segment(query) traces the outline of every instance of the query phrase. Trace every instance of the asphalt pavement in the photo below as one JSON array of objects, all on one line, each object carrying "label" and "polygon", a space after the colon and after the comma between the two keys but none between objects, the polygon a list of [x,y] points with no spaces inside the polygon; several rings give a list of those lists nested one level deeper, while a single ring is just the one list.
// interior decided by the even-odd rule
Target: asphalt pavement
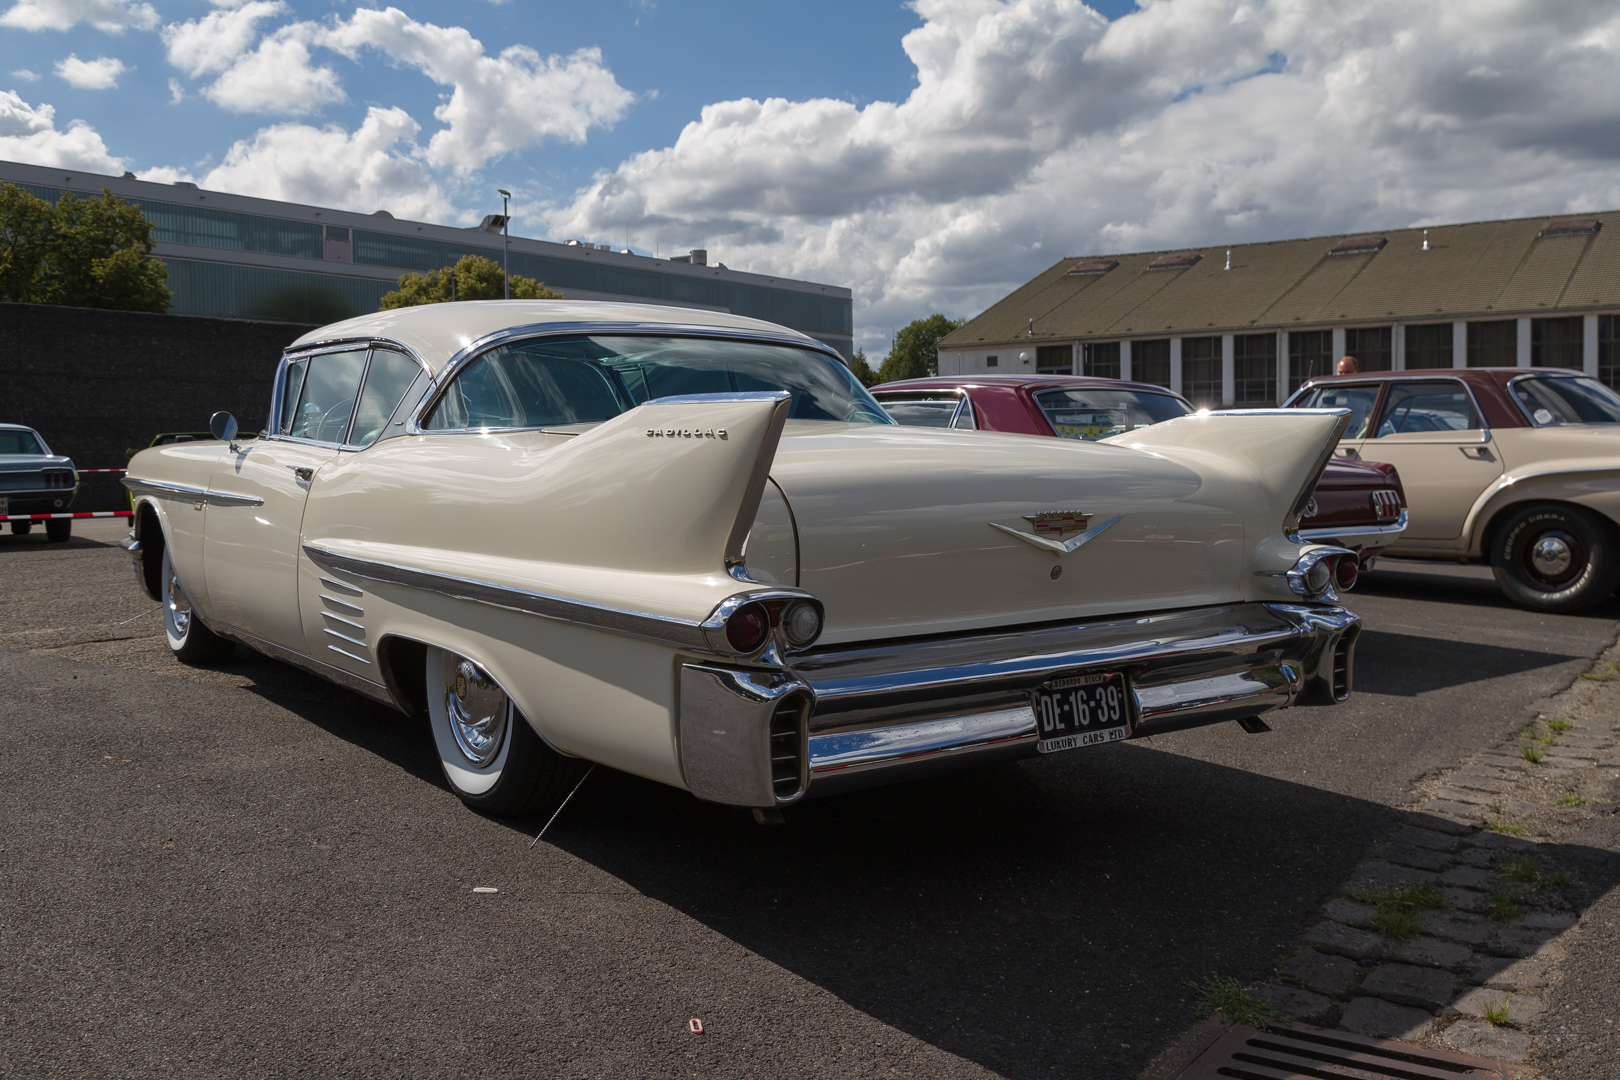
[{"label": "asphalt pavement", "polygon": [[1268,715],[1273,732],[1250,736],[1231,724],[811,802],[774,828],[647,781],[598,769],[540,845],[529,846],[537,823],[490,820],[468,811],[445,789],[425,731],[396,713],[246,651],[215,671],[190,670],[169,658],[153,603],[138,593],[114,523],[91,522],[66,546],[35,536],[0,539],[0,956],[0,1076],[880,1076],[1133,1077],[1192,1021],[1189,978],[1263,976],[1434,774],[1508,732],[1616,640],[1620,603],[1578,618],[1530,615],[1502,602],[1486,569],[1383,561],[1350,598],[1365,621],[1351,703]]}]

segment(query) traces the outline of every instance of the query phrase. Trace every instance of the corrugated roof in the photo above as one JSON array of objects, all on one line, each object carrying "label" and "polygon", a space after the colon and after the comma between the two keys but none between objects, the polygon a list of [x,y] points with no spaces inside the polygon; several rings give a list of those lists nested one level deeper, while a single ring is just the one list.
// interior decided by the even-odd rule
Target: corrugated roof
[{"label": "corrugated roof", "polygon": [[[1227,246],[1123,254],[1067,256],[941,341],[942,346],[963,346],[1063,339],[1201,335],[1299,327],[1515,317],[1620,307],[1620,210],[1569,217],[1537,217],[1230,246],[1231,270],[1225,269]],[[1033,317],[1033,340],[1026,332]]]}]

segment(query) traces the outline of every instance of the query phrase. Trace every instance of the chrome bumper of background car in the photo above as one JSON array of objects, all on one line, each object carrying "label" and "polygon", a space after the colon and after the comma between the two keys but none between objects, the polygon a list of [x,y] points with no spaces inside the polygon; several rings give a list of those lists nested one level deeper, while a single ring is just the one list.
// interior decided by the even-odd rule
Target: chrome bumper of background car
[{"label": "chrome bumper of background car", "polygon": [[698,797],[735,805],[766,806],[970,764],[1035,754],[1036,728],[1029,694],[1051,678],[1085,672],[1126,671],[1130,676],[1138,710],[1133,737],[1248,717],[1290,704],[1333,704],[1349,696],[1359,618],[1342,607],[1252,603],[1007,632],[818,651],[796,658],[791,669],[760,671],[696,662],[681,665],[679,731],[686,784]]},{"label": "chrome bumper of background car", "polygon": [[1386,525],[1367,525],[1338,528],[1325,527],[1299,530],[1297,536],[1302,541],[1317,543],[1337,543],[1343,546],[1362,548],[1388,546],[1399,540],[1408,526],[1408,512],[1403,508],[1397,521]]}]

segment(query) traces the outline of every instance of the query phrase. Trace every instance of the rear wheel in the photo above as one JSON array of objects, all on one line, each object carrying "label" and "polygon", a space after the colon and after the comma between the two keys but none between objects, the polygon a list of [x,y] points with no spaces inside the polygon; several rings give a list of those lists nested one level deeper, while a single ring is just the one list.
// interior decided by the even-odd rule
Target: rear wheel
[{"label": "rear wheel", "polygon": [[46,524],[46,530],[49,541],[56,542],[65,542],[70,539],[72,530],[72,519],[62,518],[64,519],[49,519]]},{"label": "rear wheel", "polygon": [[537,813],[563,798],[588,766],[586,762],[559,754],[543,742],[496,681],[475,662],[448,650],[430,647],[426,651],[426,690],[430,722],[445,778],[454,793],[470,808],[497,816],[519,816]]},{"label": "rear wheel", "polygon": [[11,532],[15,535],[25,535],[31,532],[33,525],[32,521],[14,521],[10,523]]},{"label": "rear wheel", "polygon": [[233,643],[213,633],[195,614],[173,567],[169,553],[165,545],[161,581],[165,584],[162,599],[167,640],[172,652],[177,659],[189,665],[204,665],[220,662],[230,657],[235,648]]},{"label": "rear wheel", "polygon": [[1580,612],[1596,606],[1613,594],[1620,579],[1620,553],[1606,524],[1589,511],[1568,505],[1542,504],[1519,509],[1507,519],[1497,533],[1491,554],[1492,569],[1504,594],[1517,605],[1532,610],[1560,613]]}]

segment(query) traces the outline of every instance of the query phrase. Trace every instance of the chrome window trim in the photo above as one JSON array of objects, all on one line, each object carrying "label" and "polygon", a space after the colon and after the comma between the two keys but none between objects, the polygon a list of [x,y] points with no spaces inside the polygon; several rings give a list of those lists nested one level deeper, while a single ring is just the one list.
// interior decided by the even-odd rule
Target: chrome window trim
[{"label": "chrome window trim", "polygon": [[[970,396],[964,388],[940,388],[936,389],[901,390],[886,392],[885,398],[897,402],[942,400],[952,397],[956,398],[956,405],[947,423],[941,430],[977,430],[976,418],[973,414]],[[969,412],[969,419],[974,421],[974,426],[970,428],[957,428],[957,424],[965,410]],[[886,412],[885,399],[868,391],[880,406],[884,406]]]},{"label": "chrome window trim", "polygon": [[737,650],[717,646],[712,630],[721,627],[720,644],[724,646],[724,616],[749,601],[781,598],[804,599],[821,605],[811,594],[798,590],[777,588],[753,590],[726,598],[701,622],[620,608],[375,560],[347,555],[306,543],[301,550],[318,566],[369,580],[386,582],[480,604],[696,650],[738,656]]},{"label": "chrome window trim", "polygon": [[[373,354],[379,348],[390,349],[401,353],[414,362],[428,377],[432,394],[438,390],[432,369],[415,350],[403,343],[390,338],[368,335],[363,337],[329,339],[285,351],[278,362],[272,392],[271,410],[267,422],[267,429],[260,434],[260,438],[282,440],[300,444],[344,449],[353,452],[366,448],[348,445],[346,441],[351,432],[353,413],[343,433],[344,441],[336,443],[291,436],[280,431],[279,426],[284,405],[286,369],[291,363],[329,353],[355,351],[357,346],[365,346],[367,354],[356,394],[356,405],[365,385]],[[269,424],[277,425],[276,430],[269,430]]]},{"label": "chrome window trim", "polygon": [[[1476,396],[1466,380],[1454,375],[1428,375],[1429,369],[1422,369],[1424,374],[1406,378],[1373,378],[1367,381],[1341,384],[1346,388],[1368,385],[1376,387],[1381,391],[1386,391],[1397,385],[1412,382],[1452,382],[1462,386],[1467,394],[1481,426],[1478,430],[1487,433],[1484,441],[1488,442],[1491,428]],[[1381,423],[1388,401],[1388,392],[1383,392],[1376,403],[1380,408],[1376,419]],[[1287,401],[1292,401],[1301,394],[1317,387],[1315,382],[1306,382]],[[1367,442],[1376,443],[1379,437],[1375,435],[1361,436]],[[1297,411],[1286,403],[1278,410]],[[1405,372],[1393,373],[1376,373],[1381,375],[1398,374],[1404,376]],[[1369,424],[1370,429],[1376,431],[1378,426]],[[1442,373],[1445,369],[1431,369]]]},{"label": "chrome window trim", "polygon": [[488,351],[517,341],[579,335],[656,336],[683,337],[783,345],[818,353],[849,375],[841,354],[818,340],[798,337],[792,333],[675,323],[633,322],[569,322],[528,324],[495,331],[465,346],[452,355],[438,373],[434,386],[406,425],[406,434],[478,434],[537,431],[558,426],[460,428],[428,429],[422,426],[425,417],[431,414],[461,370]]},{"label": "chrome window trim", "polygon": [[1544,426],[1569,427],[1606,426],[1599,424],[1574,424],[1540,425],[1535,422],[1533,417],[1514,391],[1515,384],[1525,380],[1554,378],[1571,379],[1586,379],[1603,386],[1601,381],[1583,371],[1565,368],[1535,369],[1531,372],[1511,378],[1506,385],[1507,395],[1524,416],[1531,428],[1539,430]]},{"label": "chrome window trim", "polygon": [[175,483],[125,476],[120,481],[130,492],[172,498],[179,498],[189,501],[201,500],[220,506],[263,506],[264,499]]}]

